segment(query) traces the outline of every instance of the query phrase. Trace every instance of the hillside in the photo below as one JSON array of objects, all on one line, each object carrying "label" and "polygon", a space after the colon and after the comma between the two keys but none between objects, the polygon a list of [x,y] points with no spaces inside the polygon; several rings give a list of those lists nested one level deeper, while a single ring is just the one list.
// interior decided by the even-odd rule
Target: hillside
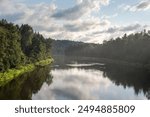
[{"label": "hillside", "polygon": [[88,57],[93,57],[101,59],[108,59],[118,61],[124,61],[129,63],[133,63],[140,64],[144,66],[150,66],[150,31],[148,31],[144,30],[144,31],[138,33],[127,35],[126,34],[122,37],[121,38],[119,37],[108,41],[104,41],[103,44],[96,44],[86,43],[67,41],[54,41],[54,43],[52,45],[53,51],[54,49],[53,54],[60,54],[68,56]]},{"label": "hillside", "polygon": [[52,40],[51,48],[52,46],[51,51],[52,55],[65,55],[65,52],[68,47],[73,47],[71,46],[79,45],[83,44],[83,42],[79,42],[66,40]]}]

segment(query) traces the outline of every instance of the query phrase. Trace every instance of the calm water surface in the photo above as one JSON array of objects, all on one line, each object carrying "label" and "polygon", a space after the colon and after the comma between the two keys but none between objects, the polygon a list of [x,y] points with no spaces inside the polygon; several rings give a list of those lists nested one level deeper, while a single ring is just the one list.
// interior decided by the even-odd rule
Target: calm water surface
[{"label": "calm water surface", "polygon": [[21,99],[46,100],[44,99],[53,100],[73,100],[77,100],[94,99],[103,100],[110,99],[108,100],[121,99],[149,99],[150,95],[150,76],[148,72],[142,69],[130,68],[126,66],[109,66],[102,63],[93,62],[85,61],[74,61],[67,60],[59,62],[56,61],[53,65],[41,68],[39,68],[33,72],[22,75],[21,77],[14,80],[2,87],[0,87],[0,99]]}]

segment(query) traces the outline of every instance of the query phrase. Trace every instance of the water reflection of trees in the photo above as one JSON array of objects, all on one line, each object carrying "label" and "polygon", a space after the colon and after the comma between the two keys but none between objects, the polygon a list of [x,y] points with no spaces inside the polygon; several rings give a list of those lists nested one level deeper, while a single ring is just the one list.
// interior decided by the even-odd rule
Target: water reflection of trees
[{"label": "water reflection of trees", "polygon": [[[120,85],[124,87],[125,88],[129,87],[133,87],[134,90],[136,95],[141,94],[139,93],[144,93],[144,95],[148,98],[146,99],[150,99],[150,72],[143,68],[138,68],[132,67],[127,65],[127,66],[120,65],[116,65],[112,64],[114,65],[101,66],[97,65],[84,67],[79,67],[77,68],[90,69],[94,69],[102,71],[104,71],[103,73],[103,77],[108,77],[114,84],[118,86]],[[70,63],[75,59],[71,60],[65,59],[60,59],[62,60],[57,60],[55,64],[54,62],[54,66],[57,65],[59,65],[55,67],[58,69],[69,69],[73,67],[66,66],[66,63]],[[83,60],[83,61],[79,59],[80,60],[76,60],[77,63],[91,63],[91,61],[86,60],[88,61]],[[59,59],[61,58],[60,56]]]},{"label": "water reflection of trees", "polygon": [[52,82],[52,76],[50,72],[51,67],[49,66],[45,66],[47,67],[38,68],[32,72],[28,73],[25,74],[13,80],[9,83],[2,87],[0,87],[0,99],[30,99],[32,98],[32,94],[34,94],[38,92],[41,88],[44,82],[48,84],[49,86]]},{"label": "water reflection of trees", "polygon": [[108,66],[107,66],[104,72],[103,76],[106,77],[106,76],[113,82],[118,86],[121,85],[125,88],[129,87],[133,87],[135,92],[136,95],[137,93],[137,95],[142,92],[144,93],[144,95],[148,98],[146,99],[150,99],[150,73],[146,70],[142,68],[135,68],[127,66],[115,66],[110,65]]}]

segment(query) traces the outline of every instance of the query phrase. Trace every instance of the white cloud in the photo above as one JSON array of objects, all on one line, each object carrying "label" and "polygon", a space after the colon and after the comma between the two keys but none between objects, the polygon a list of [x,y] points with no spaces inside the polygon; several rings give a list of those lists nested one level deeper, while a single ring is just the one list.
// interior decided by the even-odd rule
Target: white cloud
[{"label": "white cloud", "polygon": [[127,33],[125,32],[136,31],[143,29],[144,26],[141,25],[137,23],[136,24],[128,25],[120,26],[116,26],[110,27],[106,30],[101,32],[102,33],[106,32],[104,33],[109,33],[112,34],[110,33],[122,32]]},{"label": "white cloud", "polygon": [[116,25],[112,26],[110,24],[110,27],[109,27],[105,30],[93,32],[88,34],[87,36],[86,34],[86,39],[83,39],[87,42],[94,43],[101,43],[104,41],[102,40],[107,40],[109,39],[123,36],[126,32],[126,34],[136,33],[134,32],[139,32],[145,29],[149,30],[150,28],[150,26],[148,25],[142,25],[138,23],[134,24],[130,25],[132,24],[121,26],[118,25],[114,26]]},{"label": "white cloud", "polygon": [[79,4],[82,3],[83,0],[77,0],[75,1]]},{"label": "white cloud", "polygon": [[23,4],[19,3],[21,4],[15,4],[13,1],[9,0],[1,0],[0,3],[0,15],[6,15],[10,14],[8,15],[12,14],[16,13],[15,14],[19,13],[21,9]]},{"label": "white cloud", "polygon": [[142,1],[135,5],[130,6],[132,5],[128,5],[124,6],[124,10],[133,11],[131,12],[140,11],[145,11],[149,9],[150,9],[150,0],[146,0],[148,1]]},{"label": "white cloud", "polygon": [[[7,12],[1,12],[0,16],[16,23],[22,24],[27,23],[33,26],[34,30],[38,31],[47,37],[51,36],[50,37],[58,39],[62,39],[81,40],[85,40],[82,38],[86,38],[85,36],[90,32],[91,32],[104,29],[110,25],[110,22],[106,20],[100,20],[100,18],[95,16],[92,16],[91,12],[97,12],[100,8],[101,5],[107,5],[109,2],[109,0],[79,0],[75,6],[71,8],[67,9],[63,11],[58,11],[60,10],[54,2],[50,4],[43,3],[39,4],[29,5],[31,6],[21,3],[23,2],[13,2],[10,0],[6,0],[1,2],[4,4],[0,4],[0,6],[1,10],[4,6]],[[63,14],[62,15],[61,18],[56,18],[55,20],[54,16],[59,13]],[[67,19],[63,21],[61,19]],[[69,21],[67,20],[72,19]],[[80,17],[79,19],[77,18]]]},{"label": "white cloud", "polygon": [[100,18],[103,19],[109,19],[114,18],[118,16],[118,13],[116,13],[112,15],[104,15]]},{"label": "white cloud", "polygon": [[85,31],[100,30],[100,28],[102,28],[106,27],[110,25],[110,22],[107,20],[100,21],[99,19],[93,18],[93,21],[92,19],[88,20],[81,20],[74,22],[68,23],[64,25],[65,29],[71,32],[77,32],[81,31],[81,32]]},{"label": "white cloud", "polygon": [[[57,7],[57,6],[54,1],[49,4],[44,3],[28,5],[20,1],[23,1],[21,0],[14,0],[15,2],[11,0],[0,0],[1,4],[0,5],[0,18],[5,18],[8,20],[18,24],[26,24],[26,23],[32,26],[36,32],[38,31],[46,37],[49,37],[57,39],[68,39],[78,41],[101,43],[104,39],[108,39],[114,36],[114,37],[123,35],[125,33],[134,32],[143,29],[143,25],[140,25],[140,23],[135,24],[131,25],[118,26],[114,24],[112,24],[110,20],[112,17],[116,17],[118,14],[116,13],[109,16],[104,15],[106,16],[99,17],[96,13],[101,12],[101,6],[109,4],[109,0],[77,0],[77,2],[74,6],[74,7],[63,10]],[[143,8],[144,6],[145,5],[139,6],[139,4],[137,8]]]},{"label": "white cloud", "polygon": [[53,17],[57,19],[57,18],[67,20],[76,20],[86,15],[89,15],[93,12],[99,11],[101,5],[107,5],[109,2],[109,0],[78,0],[78,2],[74,7],[70,8],[60,11],[56,11],[52,16]]}]

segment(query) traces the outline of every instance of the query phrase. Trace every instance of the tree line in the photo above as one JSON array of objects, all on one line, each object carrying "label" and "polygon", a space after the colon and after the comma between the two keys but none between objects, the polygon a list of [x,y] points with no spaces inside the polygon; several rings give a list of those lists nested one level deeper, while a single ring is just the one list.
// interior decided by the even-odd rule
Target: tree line
[{"label": "tree line", "polygon": [[3,72],[11,68],[16,68],[17,66],[24,65],[29,63],[33,63],[38,61],[46,59],[51,57],[50,54],[51,40],[50,38],[46,39],[40,34],[33,31],[33,28],[27,24],[22,24],[21,26],[17,25],[12,24],[14,23],[9,23],[5,20],[3,19],[1,20],[0,21],[0,42],[1,46],[0,49],[0,72]]},{"label": "tree line", "polygon": [[84,43],[75,45],[73,46],[68,46],[70,47],[66,48],[65,53],[67,56],[74,56],[89,57],[104,58],[123,61],[134,63],[140,63],[144,65],[150,65],[150,31],[148,31],[144,30],[144,31],[137,33],[128,35],[126,34],[125,33],[123,37],[114,38],[116,39],[111,39],[107,41],[104,41],[103,44],[88,44]]}]

